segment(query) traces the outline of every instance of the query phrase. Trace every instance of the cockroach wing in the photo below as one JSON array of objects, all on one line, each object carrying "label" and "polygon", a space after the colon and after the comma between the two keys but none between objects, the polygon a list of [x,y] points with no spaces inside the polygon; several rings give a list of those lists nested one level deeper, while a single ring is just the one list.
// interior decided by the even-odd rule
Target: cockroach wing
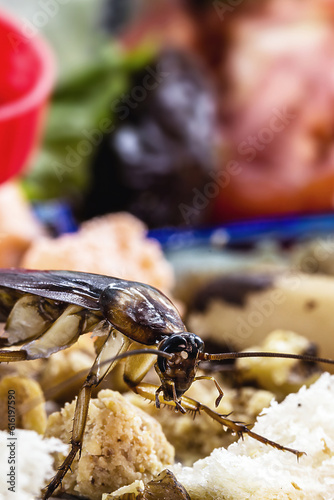
[{"label": "cockroach wing", "polygon": [[[99,298],[102,291],[112,282],[118,279],[110,277],[89,273],[66,271],[40,271],[20,269],[0,269],[0,291],[5,288],[35,295],[46,298],[76,305],[89,309],[95,310],[99,310]],[[10,301],[6,295],[6,300]],[[14,298],[11,302],[16,302]],[[18,295],[14,293],[15,298]]]},{"label": "cockroach wing", "polygon": [[[185,327],[177,310],[171,301],[162,293],[153,287],[142,283],[88,273],[68,271],[42,271],[18,269],[0,269],[0,315],[8,320],[5,329],[8,335],[8,345],[19,345],[29,340],[29,356],[34,357],[50,354],[51,345],[56,342],[55,337],[62,338],[63,348],[74,342],[77,336],[88,331],[86,324],[78,319],[90,317],[90,322],[98,322],[104,317],[112,326],[126,336],[137,342],[147,345],[155,345],[166,336],[185,331]],[[65,312],[62,308],[66,304],[84,309],[69,313],[68,306]],[[78,321],[78,333],[74,332],[74,325]],[[71,333],[67,337],[65,330]],[[71,327],[64,327],[71,322]],[[57,319],[57,324],[51,326]],[[57,328],[61,322],[62,328]],[[55,344],[52,349],[57,349]],[[39,300],[33,300],[37,296]]]},{"label": "cockroach wing", "polygon": [[6,322],[1,342],[3,346],[23,345],[29,360],[50,355],[73,344],[82,333],[92,331],[103,318],[99,310],[98,299],[104,288],[115,279],[92,274],[63,271],[38,271],[7,269],[0,269],[0,319]]}]

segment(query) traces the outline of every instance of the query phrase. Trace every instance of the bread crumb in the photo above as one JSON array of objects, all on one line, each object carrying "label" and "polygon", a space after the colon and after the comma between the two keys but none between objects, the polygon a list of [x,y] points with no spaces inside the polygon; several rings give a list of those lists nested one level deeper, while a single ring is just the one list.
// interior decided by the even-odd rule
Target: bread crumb
[{"label": "bread crumb", "polygon": [[285,499],[296,500],[306,499],[319,500],[332,500],[334,488],[334,429],[333,425],[334,403],[334,377],[325,372],[310,388],[302,387],[298,393],[289,395],[282,403],[273,402],[270,408],[263,411],[263,415],[258,418],[253,430],[259,434],[287,446],[307,453],[298,460],[291,453],[279,451],[246,436],[226,449],[215,449],[208,458],[197,461],[192,468],[176,465],[172,469],[178,480],[189,492],[192,500],[198,500],[224,498],[224,500],[256,500],[260,499],[271,500]]},{"label": "bread crumb", "polygon": [[[257,386],[273,392],[278,400],[282,400],[287,395],[292,392],[297,392],[304,385],[309,386],[317,380],[322,372],[321,368],[316,364],[304,363],[300,360],[283,358],[265,357],[263,358],[255,357],[236,359],[236,366],[239,373],[240,380],[244,383],[255,383]],[[260,345],[256,345],[245,349],[245,351],[256,352],[274,352],[288,353],[300,355],[305,354],[316,354],[315,349],[315,344],[311,342],[306,338],[291,331],[281,330],[275,330],[266,336]]]},{"label": "bread crumb", "polygon": [[[96,399],[91,400],[80,461],[77,456],[70,470],[66,475],[63,481],[63,487],[67,493],[77,494],[86,496],[93,500],[100,500],[102,494],[111,492],[136,480],[146,481],[151,479],[167,465],[174,463],[174,449],[167,441],[157,421],[127,401],[119,393],[109,390],[101,390]],[[58,437],[68,444],[72,428],[75,402],[68,404],[60,411],[49,416],[46,433],[47,437],[53,436]],[[56,464],[59,466],[65,455],[57,456]]]},{"label": "bread crumb", "polygon": [[[227,447],[238,438],[203,412],[195,417],[191,413],[181,414],[167,407],[158,409],[153,404],[149,405],[142,397],[130,392],[125,395],[128,400],[154,417],[161,425],[168,440],[175,448],[176,460],[181,461],[183,465],[192,465],[195,461],[208,455],[217,447]],[[187,396],[191,397],[223,414],[232,414],[231,418],[238,421],[253,422],[265,406],[269,406],[274,396],[271,392],[247,387],[238,389],[227,387],[223,384],[224,395],[217,409],[215,403],[217,396],[217,389],[207,381],[196,381],[187,392]]]},{"label": "bread crumb", "polygon": [[136,480],[138,481],[135,481],[130,485],[125,486],[120,488],[114,492],[109,494],[103,494],[102,496],[102,500],[111,500],[114,498],[120,497],[125,494],[134,496],[135,499],[137,495],[138,495],[143,493],[145,488],[144,482],[140,480]]},{"label": "bread crumb", "polygon": [[[13,448],[14,455],[11,456],[15,461],[14,465],[8,463],[9,454],[8,441],[9,434],[4,431],[0,431],[0,496],[1,500],[31,500],[34,498],[40,498],[40,492],[54,474],[52,453],[57,451],[65,454],[68,447],[59,440],[55,438],[45,439],[34,431],[17,429],[15,432],[15,444]],[[10,464],[14,467],[13,483],[14,491],[7,489],[11,485],[7,483],[8,478],[6,474],[10,472]]]},{"label": "bread crumb", "polygon": [[21,263],[21,267],[36,269],[68,270],[89,272],[147,283],[166,292],[170,291],[174,283],[174,277],[172,268],[163,255],[160,245],[156,240],[147,238],[145,225],[138,219],[128,213],[118,213],[98,217],[82,224],[77,233],[65,234],[57,238],[42,238],[33,243],[25,255]]},{"label": "bread crumb", "polygon": [[0,186],[0,267],[17,267],[24,253],[27,249],[34,238],[42,236],[45,232],[41,225],[34,216],[29,204],[18,185],[13,182],[6,182]]},{"label": "bread crumb", "polygon": [[14,376],[6,376],[0,380],[0,429],[5,430],[8,425],[8,398],[9,390],[14,395],[12,404],[13,408],[16,428],[21,428],[29,430],[33,430],[40,434],[44,433],[46,426],[46,416],[44,395],[40,386],[36,381],[24,377]]}]

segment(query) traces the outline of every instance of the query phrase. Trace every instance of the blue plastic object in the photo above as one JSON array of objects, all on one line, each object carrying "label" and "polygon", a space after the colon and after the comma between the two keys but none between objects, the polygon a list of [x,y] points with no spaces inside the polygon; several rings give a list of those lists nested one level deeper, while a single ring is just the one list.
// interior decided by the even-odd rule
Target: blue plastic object
[{"label": "blue plastic object", "polygon": [[149,231],[149,236],[158,240],[165,249],[175,249],[185,247],[206,245],[225,246],[231,246],[257,243],[258,241],[271,238],[283,242],[298,241],[316,237],[324,236],[334,232],[334,213],[304,216],[289,216],[278,218],[272,218],[242,221],[230,223],[220,226],[205,228],[176,228],[156,229]]}]

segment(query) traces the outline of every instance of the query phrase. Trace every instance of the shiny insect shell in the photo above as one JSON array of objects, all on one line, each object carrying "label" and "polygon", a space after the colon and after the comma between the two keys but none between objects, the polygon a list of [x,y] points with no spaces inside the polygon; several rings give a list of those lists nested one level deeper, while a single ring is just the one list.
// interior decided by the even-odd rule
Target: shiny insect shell
[{"label": "shiny insect shell", "polygon": [[[194,381],[205,378],[213,381],[218,391],[217,407],[224,393],[213,377],[205,376],[195,377],[200,361],[222,360],[254,356],[272,356],[334,363],[334,361],[310,356],[270,353],[224,353],[212,355],[204,352],[204,343],[197,335],[187,332],[178,311],[169,299],[157,289],[142,283],[94,274],[68,271],[43,271],[0,269],[0,321],[6,321],[5,335],[1,340],[0,362],[19,361],[46,357],[75,343],[80,335],[89,332],[101,337],[101,346],[91,369],[78,394],[73,424],[70,452],[45,490],[43,499],[49,498],[61,482],[82,445],[92,389],[97,386],[120,359],[125,358],[124,380],[132,391],[154,402],[158,408],[161,403],[171,406],[181,413],[202,411],[240,436],[247,434],[260,442],[281,450],[290,452],[300,457],[303,452],[285,447],[251,431],[247,425],[234,421],[199,402],[184,395]],[[153,364],[160,379],[160,386],[141,382]],[[14,346],[22,346],[20,350],[5,349]]]}]

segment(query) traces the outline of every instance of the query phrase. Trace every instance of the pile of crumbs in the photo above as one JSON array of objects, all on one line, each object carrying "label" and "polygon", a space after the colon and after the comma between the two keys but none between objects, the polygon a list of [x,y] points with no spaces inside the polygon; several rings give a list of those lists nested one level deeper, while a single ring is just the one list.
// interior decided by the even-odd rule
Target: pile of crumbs
[{"label": "pile of crumbs", "polygon": [[334,488],[334,428],[333,424],[334,406],[334,376],[326,372],[310,388],[302,387],[297,394],[291,394],[281,403],[273,402],[270,408],[265,409],[252,430],[285,446],[307,453],[298,460],[293,454],[276,450],[247,437],[231,445],[226,449],[215,449],[209,457],[198,461],[191,467],[176,465],[173,469],[178,481],[186,488],[193,500],[198,500],[224,498],[224,500],[258,500],[259,498],[269,500],[287,499],[294,500],[332,500]]},{"label": "pile of crumbs", "polygon": [[53,468],[53,452],[67,453],[68,446],[55,437],[44,439],[34,431],[16,429],[12,436],[6,431],[0,431],[0,500],[12,500],[16,499],[25,500],[31,500],[39,497],[40,491],[48,482],[55,472]]}]

